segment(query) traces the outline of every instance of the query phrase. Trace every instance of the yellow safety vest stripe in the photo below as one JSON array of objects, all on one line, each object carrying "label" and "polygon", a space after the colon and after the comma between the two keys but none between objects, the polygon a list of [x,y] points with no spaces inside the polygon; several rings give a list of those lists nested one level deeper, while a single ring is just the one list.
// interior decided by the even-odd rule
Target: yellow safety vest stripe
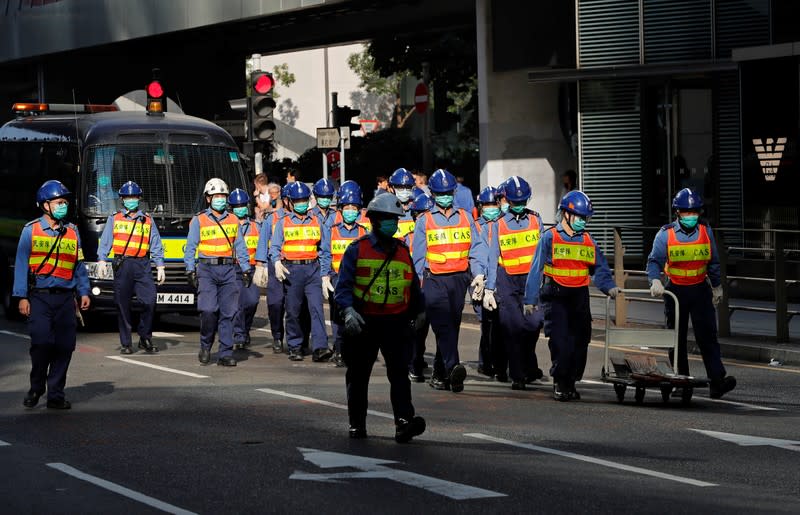
[{"label": "yellow safety vest stripe", "polygon": [[557,268],[549,264],[544,264],[544,272],[549,275],[567,277],[577,277],[588,276],[589,272],[587,268],[579,269]]},{"label": "yellow safety vest stripe", "polygon": [[558,259],[579,261],[591,264],[595,264],[595,250],[593,246],[578,244],[571,244],[553,243],[553,259]]},{"label": "yellow safety vest stripe", "polygon": [[710,260],[711,252],[710,244],[704,243],[699,244],[682,244],[670,247],[668,259],[672,262],[685,262]]}]

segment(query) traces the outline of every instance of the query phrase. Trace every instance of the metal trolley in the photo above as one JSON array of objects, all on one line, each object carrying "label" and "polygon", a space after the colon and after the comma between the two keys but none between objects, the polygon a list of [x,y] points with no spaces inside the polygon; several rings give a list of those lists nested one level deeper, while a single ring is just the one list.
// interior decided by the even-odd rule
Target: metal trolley
[{"label": "metal trolley", "polygon": [[[707,387],[709,383],[708,379],[678,374],[677,364],[679,333],[679,306],[677,297],[671,291],[665,291],[663,295],[669,295],[675,303],[675,329],[663,328],[632,328],[611,326],[609,305],[610,298],[606,297],[604,361],[602,372],[602,378],[604,382],[612,383],[619,403],[623,403],[627,387],[635,388],[635,402],[642,405],[647,388],[657,388],[661,391],[663,403],[667,403],[674,389],[679,392],[682,405],[689,405],[695,388]],[[673,349],[675,358],[675,366],[671,367],[666,357],[658,358],[649,355],[625,353],[623,359],[609,357],[610,346],[616,347]],[[651,293],[646,289],[622,289],[621,293],[637,295]]]}]

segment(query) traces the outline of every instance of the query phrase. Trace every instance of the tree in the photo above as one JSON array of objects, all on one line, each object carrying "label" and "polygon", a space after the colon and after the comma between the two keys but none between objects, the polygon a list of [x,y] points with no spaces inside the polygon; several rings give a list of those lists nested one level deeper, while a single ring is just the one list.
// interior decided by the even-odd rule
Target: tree
[{"label": "tree", "polygon": [[402,128],[413,113],[413,108],[408,108],[404,111],[401,101],[400,88],[404,79],[411,75],[407,72],[398,72],[385,77],[380,75],[375,66],[375,62],[367,46],[361,52],[351,54],[347,61],[350,68],[360,79],[359,87],[364,89],[368,93],[376,95],[391,95],[394,99],[394,106],[391,127]]}]

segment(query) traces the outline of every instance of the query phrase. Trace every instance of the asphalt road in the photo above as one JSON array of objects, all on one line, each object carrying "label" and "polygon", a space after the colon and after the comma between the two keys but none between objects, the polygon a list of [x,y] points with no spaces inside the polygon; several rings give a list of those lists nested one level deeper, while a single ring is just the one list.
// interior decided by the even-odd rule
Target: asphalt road
[{"label": "asphalt road", "polygon": [[[251,351],[237,351],[238,368],[199,365],[196,318],[165,317],[156,329],[160,354],[121,356],[114,324],[81,333],[66,387],[72,411],[22,408],[29,368],[27,331],[23,323],[0,321],[0,512],[5,513],[595,513],[798,513],[800,506],[800,369],[727,362],[729,373],[738,377],[739,387],[719,402],[699,391],[688,409],[673,401],[663,406],[659,392],[648,392],[643,406],[634,405],[632,392],[620,406],[611,387],[600,380],[602,342],[593,342],[581,402],[558,403],[551,399],[551,386],[543,383],[518,392],[474,372],[479,328],[466,322],[461,333],[462,358],[470,370],[464,393],[436,392],[424,384],[412,384],[416,412],[427,419],[428,430],[408,445],[395,444],[385,369],[376,363],[370,393],[369,439],[356,441],[348,439],[343,369],[310,362],[293,363],[272,352],[261,305]],[[537,347],[542,369],[550,367],[544,338]],[[703,375],[701,361],[692,359],[693,374]]]}]

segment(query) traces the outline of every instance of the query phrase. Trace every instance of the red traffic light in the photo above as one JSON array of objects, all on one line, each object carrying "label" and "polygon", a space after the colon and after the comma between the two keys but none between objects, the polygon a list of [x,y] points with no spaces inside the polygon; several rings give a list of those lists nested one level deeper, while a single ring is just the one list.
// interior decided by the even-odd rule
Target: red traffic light
[{"label": "red traffic light", "polygon": [[272,89],[274,85],[274,81],[271,75],[265,73],[255,77],[255,82],[254,80],[253,87],[254,91],[258,94],[263,95],[267,94]]},{"label": "red traffic light", "polygon": [[159,82],[154,80],[148,84],[146,90],[149,97],[156,98],[161,98],[164,94],[163,88]]}]

